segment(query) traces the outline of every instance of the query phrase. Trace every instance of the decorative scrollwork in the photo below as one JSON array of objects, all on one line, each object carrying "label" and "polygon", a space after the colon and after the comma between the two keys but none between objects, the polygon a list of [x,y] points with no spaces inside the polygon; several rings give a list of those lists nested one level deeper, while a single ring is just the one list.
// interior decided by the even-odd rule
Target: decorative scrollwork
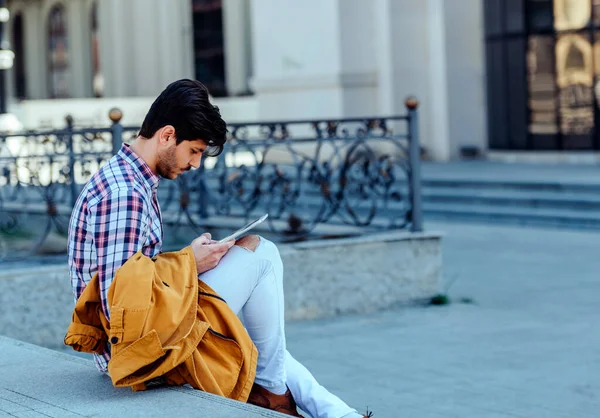
[{"label": "decorative scrollwork", "polygon": [[[285,121],[229,125],[229,136],[224,152],[219,158],[204,160],[200,168],[184,174],[175,182],[162,182],[158,195],[165,222],[180,227],[190,227],[199,232],[208,225],[216,225],[223,219],[234,217],[249,219],[269,212],[268,226],[285,239],[301,239],[313,234],[328,234],[321,224],[331,225],[338,231],[353,231],[357,228],[405,228],[412,222],[411,179],[409,116],[385,118],[363,118],[331,120]],[[6,256],[6,241],[3,237],[33,225],[36,232],[33,249],[38,248],[51,231],[66,234],[70,211],[82,185],[112,156],[118,143],[135,141],[138,128],[114,126],[118,130],[98,129],[31,132],[10,136],[0,136],[0,259]]]},{"label": "decorative scrollwork", "polygon": [[407,117],[392,118],[352,119],[327,121],[274,122],[230,126],[230,136],[223,156],[210,168],[205,167],[185,176],[203,189],[201,219],[216,216],[239,216],[250,218],[268,211],[271,230],[285,236],[304,237],[321,224],[326,223],[358,227],[404,228],[410,224],[411,206],[409,188],[410,169],[407,131],[398,128],[407,122]]}]

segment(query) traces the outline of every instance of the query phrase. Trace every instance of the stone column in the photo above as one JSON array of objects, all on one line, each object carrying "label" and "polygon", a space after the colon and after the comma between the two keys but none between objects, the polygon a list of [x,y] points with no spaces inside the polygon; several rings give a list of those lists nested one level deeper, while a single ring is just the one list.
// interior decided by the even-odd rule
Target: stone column
[{"label": "stone column", "polygon": [[71,72],[70,94],[72,98],[79,98],[91,96],[91,78],[89,75],[91,68],[90,62],[91,58],[90,51],[91,15],[89,14],[86,2],[80,1],[70,1],[67,5],[66,11],[67,17],[67,27],[69,39],[69,64]]},{"label": "stone column", "polygon": [[[154,56],[156,60],[155,64],[159,70],[155,90],[151,96],[156,95],[170,83],[182,78],[193,78],[193,37],[191,14],[191,5],[189,0],[172,0],[168,2],[157,0],[156,8],[156,14],[158,40],[156,45],[148,45],[148,53]],[[160,52],[152,54],[153,49]]]},{"label": "stone column", "polygon": [[169,83],[180,78],[192,77],[191,58],[193,51],[191,47],[191,7],[188,0],[130,0],[126,1],[114,0],[103,0],[99,3],[100,11],[100,45],[103,74],[105,79],[105,93],[107,97],[154,97]]},{"label": "stone column", "polygon": [[478,0],[463,0],[459,2],[451,0],[445,0],[444,5],[446,50],[447,90],[447,108],[449,132],[449,150],[450,158],[458,158],[461,146],[476,146],[485,152],[488,146],[487,137],[487,119],[486,112],[487,104],[485,90],[485,52],[482,2]]},{"label": "stone column", "polygon": [[377,20],[376,31],[378,40],[379,84],[379,103],[382,111],[400,114],[405,112],[403,101],[407,95],[414,95],[419,99],[421,114],[420,122],[421,142],[433,159],[443,161],[456,158],[462,145],[482,145],[485,141],[485,117],[482,18],[480,0],[466,0],[459,2],[448,0],[429,0],[416,2],[412,0],[377,0]]},{"label": "stone column", "polygon": [[375,21],[377,17],[376,8],[372,2],[360,0],[340,0],[338,4],[340,64],[340,85],[342,89],[342,116],[347,117],[355,117],[381,114],[378,99],[378,69],[376,27],[379,22]]},{"label": "stone column", "polygon": [[376,30],[378,24],[375,3],[358,0],[310,0],[299,2],[292,0],[254,0],[251,4],[252,11],[254,76],[252,84],[259,103],[259,111],[261,119],[336,118],[379,114],[378,101],[378,52]]},{"label": "stone column", "polygon": [[161,37],[165,35],[163,25],[159,25],[160,20],[165,21],[167,17],[158,15],[158,2],[154,0],[129,0],[132,7],[132,15],[136,19],[129,19],[128,32],[129,53],[132,57],[132,65],[128,68],[134,75],[131,96],[155,96],[159,83],[159,71],[161,67],[160,60],[170,60],[170,52],[159,47]]},{"label": "stone column", "polygon": [[135,91],[135,76],[133,70],[134,57],[131,53],[133,49],[131,34],[131,22],[134,16],[131,1],[113,0],[103,0],[98,2],[99,24],[99,46],[105,86],[105,97],[120,97],[133,96]]},{"label": "stone column", "polygon": [[225,52],[225,75],[228,94],[232,96],[247,92],[248,88],[248,81],[251,74],[251,47],[250,14],[250,7],[249,0],[223,0],[223,7],[224,48]]},{"label": "stone column", "polygon": [[41,1],[25,3],[23,16],[24,32],[25,68],[26,75],[27,95],[28,99],[42,99],[47,97],[47,34],[44,34],[44,28],[47,26],[42,18],[42,8]]},{"label": "stone column", "polygon": [[429,80],[430,101],[429,114],[425,115],[429,136],[422,138],[429,153],[429,156],[436,160],[445,161],[450,159],[451,155],[448,98],[449,90],[448,68],[447,23],[445,13],[445,0],[428,0],[429,44],[429,55],[430,59]]},{"label": "stone column", "polygon": [[293,0],[255,0],[250,3],[253,29],[252,48],[254,68],[254,76],[251,84],[259,102],[259,119],[285,119],[338,117],[343,115],[343,91],[341,69],[339,2],[335,0],[304,0],[300,2]]}]

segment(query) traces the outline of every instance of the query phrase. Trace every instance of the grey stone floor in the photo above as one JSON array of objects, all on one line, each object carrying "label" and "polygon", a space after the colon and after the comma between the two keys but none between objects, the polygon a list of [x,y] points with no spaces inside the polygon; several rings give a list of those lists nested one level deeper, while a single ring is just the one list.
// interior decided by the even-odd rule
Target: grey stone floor
[{"label": "grey stone floor", "polygon": [[464,297],[473,299],[474,304],[456,303],[444,307],[404,308],[372,315],[349,317],[335,320],[287,324],[288,349],[313,372],[320,382],[356,408],[362,409],[368,406],[375,411],[375,418],[393,417],[528,418],[580,418],[600,416],[600,324],[600,259],[598,252],[600,234],[592,233],[528,228],[430,223],[427,228],[446,231],[444,247],[445,279],[453,282],[448,294],[457,301]]},{"label": "grey stone floor", "polygon": [[[438,418],[442,417],[479,418],[517,417],[524,418],[600,418],[600,302],[600,280],[599,233],[501,226],[472,225],[453,223],[428,223],[426,229],[445,231],[444,252],[445,280],[452,285],[448,291],[454,302],[446,307],[402,308],[375,314],[309,322],[288,323],[287,327],[288,347],[292,354],[309,368],[321,383],[363,413],[367,406],[375,412],[374,418]],[[460,298],[471,298],[474,304],[461,303]]]}]

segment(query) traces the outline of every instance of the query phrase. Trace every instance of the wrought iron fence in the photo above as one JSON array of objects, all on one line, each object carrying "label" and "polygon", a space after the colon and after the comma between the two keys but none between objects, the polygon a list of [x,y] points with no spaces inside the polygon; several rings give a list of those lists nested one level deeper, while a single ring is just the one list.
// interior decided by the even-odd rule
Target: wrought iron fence
[{"label": "wrought iron fence", "polygon": [[[288,240],[303,239],[321,230],[336,234],[354,233],[368,229],[406,228],[415,231],[422,231],[420,180],[420,149],[418,137],[418,102],[414,99],[406,99],[407,114],[402,116],[343,119],[263,122],[229,125],[229,136],[224,152],[219,158],[203,160],[201,167],[187,173],[174,182],[164,181],[159,189],[159,199],[165,223],[201,232],[207,226],[224,225],[268,213],[269,230]],[[74,129],[70,118],[64,130],[43,132],[36,131],[0,136],[0,260],[37,252],[51,234],[66,236],[71,209],[82,187],[92,174],[118,150],[122,143],[135,141],[137,128],[121,126],[121,112],[114,108],[109,115],[113,126],[103,129]],[[23,248],[22,242],[30,243]]]}]

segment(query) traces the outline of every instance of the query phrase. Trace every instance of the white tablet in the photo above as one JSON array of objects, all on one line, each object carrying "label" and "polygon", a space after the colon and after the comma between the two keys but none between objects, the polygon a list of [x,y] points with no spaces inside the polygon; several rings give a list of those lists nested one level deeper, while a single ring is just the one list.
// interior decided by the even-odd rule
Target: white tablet
[{"label": "white tablet", "polygon": [[218,241],[219,243],[223,243],[228,241],[230,240],[234,240],[241,236],[243,234],[247,232],[266,220],[268,216],[268,214],[266,214],[257,219],[252,221],[236,231],[232,234]]}]

